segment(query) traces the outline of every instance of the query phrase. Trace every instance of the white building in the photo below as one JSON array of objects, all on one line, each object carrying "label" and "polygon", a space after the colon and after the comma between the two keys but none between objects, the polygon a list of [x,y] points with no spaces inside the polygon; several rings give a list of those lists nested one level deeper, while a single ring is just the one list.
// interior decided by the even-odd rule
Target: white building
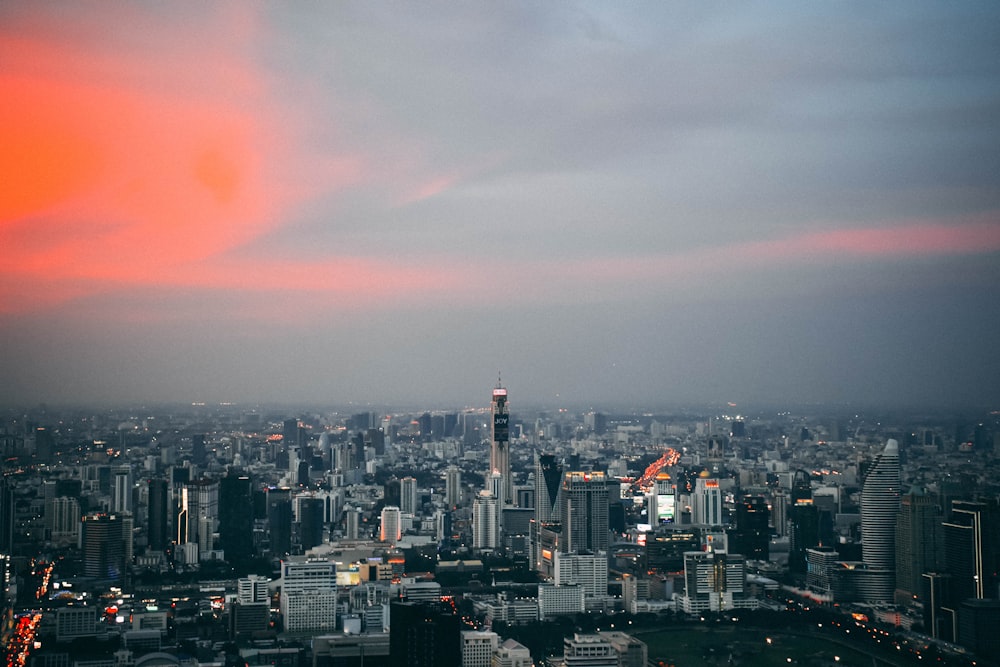
[{"label": "white building", "polygon": [[323,559],[282,561],[280,609],[284,619],[284,629],[288,632],[298,632],[336,629],[337,600],[336,563]]},{"label": "white building", "polygon": [[578,584],[583,587],[587,598],[607,598],[608,586],[608,561],[606,552],[601,551],[596,553],[556,553],[554,564],[554,583],[559,586]]},{"label": "white building", "polygon": [[585,591],[582,585],[573,585],[559,586],[552,584],[543,583],[538,586],[538,618],[543,621],[557,616],[572,615],[585,612]]},{"label": "white building", "polygon": [[692,523],[710,526],[718,526],[723,525],[722,512],[722,495],[719,480],[711,478],[697,478],[696,487],[692,495]]},{"label": "white building", "polygon": [[513,639],[506,639],[496,650],[493,655],[491,663],[491,667],[532,667],[533,665],[529,649]]},{"label": "white building", "polygon": [[576,633],[571,637],[564,638],[564,667],[619,667],[618,660],[618,655],[611,643],[600,636],[595,634],[584,634]]},{"label": "white building", "polygon": [[396,544],[401,538],[402,530],[402,520],[400,508],[395,506],[385,506],[381,513],[380,541]]},{"label": "white building", "polygon": [[475,498],[473,508],[473,549],[479,551],[493,551],[498,548],[500,537],[500,518],[498,498],[489,491],[484,490]]},{"label": "white building", "polygon": [[462,667],[490,667],[493,653],[499,647],[499,638],[496,632],[488,631],[462,631],[461,635],[462,651]]}]

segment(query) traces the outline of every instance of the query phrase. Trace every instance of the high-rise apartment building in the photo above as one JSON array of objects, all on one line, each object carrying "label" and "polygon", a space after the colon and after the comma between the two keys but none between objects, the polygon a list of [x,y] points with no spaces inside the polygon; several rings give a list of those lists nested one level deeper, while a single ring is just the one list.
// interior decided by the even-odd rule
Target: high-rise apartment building
[{"label": "high-rise apartment building", "polygon": [[447,506],[452,509],[462,504],[462,482],[461,469],[456,466],[451,466],[446,470],[445,477],[445,501]]},{"label": "high-rise apartment building", "polygon": [[402,524],[401,519],[401,511],[399,507],[390,505],[384,507],[381,512],[380,519],[380,540],[392,544],[394,544],[400,540]]},{"label": "high-rise apartment building", "polygon": [[413,477],[408,476],[400,480],[400,511],[407,514],[416,514],[418,509],[418,497],[417,480]]},{"label": "high-rise apartment building", "polygon": [[487,472],[487,480],[493,472],[498,472],[503,478],[503,491],[499,499],[501,506],[513,504],[513,482],[511,474],[509,444],[510,420],[507,390],[498,384],[493,390],[492,399],[492,427],[490,461],[490,468]]},{"label": "high-rise apartment building", "polygon": [[500,545],[500,505],[498,497],[488,490],[483,490],[475,499],[473,505],[473,548],[477,551],[496,551]]}]

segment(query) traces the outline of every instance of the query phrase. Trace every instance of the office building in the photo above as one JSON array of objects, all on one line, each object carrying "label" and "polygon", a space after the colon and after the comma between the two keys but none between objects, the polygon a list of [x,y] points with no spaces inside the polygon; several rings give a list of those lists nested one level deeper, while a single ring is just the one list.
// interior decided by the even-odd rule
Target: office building
[{"label": "office building", "polygon": [[124,575],[126,550],[124,530],[124,523],[119,515],[91,514],[82,518],[82,526],[81,543],[84,575],[102,580],[121,581]]},{"label": "office building", "polygon": [[251,479],[246,476],[228,475],[219,481],[219,547],[223,550],[226,560],[234,564],[245,563],[255,556],[253,541],[253,508]]},{"label": "office building", "polygon": [[703,477],[699,477],[696,481],[695,488],[692,494],[692,522],[699,525],[712,526],[718,526],[723,525],[722,510],[722,494],[718,479]]},{"label": "office building", "polygon": [[996,500],[969,501],[955,500],[952,504],[951,520],[943,524],[945,545],[944,550],[945,567],[952,576],[953,594],[956,601],[968,598],[1000,598],[1000,584],[997,579],[1000,574],[1000,508]]},{"label": "office building", "polygon": [[680,601],[684,613],[697,613],[705,611],[724,611],[734,609],[754,609],[757,605],[757,600],[747,595],[745,560],[742,555],[698,551],[685,553],[684,572],[685,592]]},{"label": "office building", "polygon": [[336,627],[338,593],[336,583],[336,563],[326,560],[311,559],[305,560],[299,557],[281,562],[281,591],[279,602],[286,632],[302,632],[333,631]]},{"label": "office building", "polygon": [[148,544],[150,551],[163,552],[169,544],[168,515],[168,485],[166,480],[161,478],[155,478],[148,481]]},{"label": "office building", "polygon": [[565,474],[560,492],[561,502],[560,514],[562,521],[562,533],[560,550],[565,552],[584,551],[607,551],[609,547],[609,504],[606,477],[603,472],[570,472]]},{"label": "office building", "polygon": [[896,554],[896,598],[900,603],[920,596],[923,588],[923,573],[939,571],[943,558],[943,538],[942,513],[935,497],[921,488],[915,488],[901,498],[899,514],[897,519],[895,540]]}]

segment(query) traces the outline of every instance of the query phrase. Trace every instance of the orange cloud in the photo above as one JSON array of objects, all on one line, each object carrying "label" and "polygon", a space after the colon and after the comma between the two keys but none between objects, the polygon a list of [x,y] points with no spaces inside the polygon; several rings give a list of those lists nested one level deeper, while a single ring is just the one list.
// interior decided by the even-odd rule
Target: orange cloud
[{"label": "orange cloud", "polygon": [[211,258],[288,222],[296,205],[309,194],[295,177],[310,170],[321,173],[324,192],[347,186],[357,179],[358,166],[351,158],[331,160],[299,154],[294,115],[268,96],[267,76],[247,55],[224,47],[253,38],[252,23],[221,14],[199,18],[212,23],[220,39],[206,40],[199,50],[158,53],[134,45],[104,44],[95,35],[68,34],[55,17],[36,16],[0,31],[0,150],[0,242],[7,258],[0,270],[0,312],[14,312],[121,285],[169,281],[176,267]]}]

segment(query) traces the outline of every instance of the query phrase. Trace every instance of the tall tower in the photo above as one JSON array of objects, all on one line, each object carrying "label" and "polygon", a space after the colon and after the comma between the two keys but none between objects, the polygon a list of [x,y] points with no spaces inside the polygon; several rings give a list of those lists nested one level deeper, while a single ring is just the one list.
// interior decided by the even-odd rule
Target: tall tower
[{"label": "tall tower", "polygon": [[897,440],[889,439],[882,453],[876,458],[863,481],[861,495],[861,525],[862,559],[868,568],[880,570],[882,574],[867,601],[876,600],[892,600],[895,586],[896,522],[900,506],[900,472]]},{"label": "tall tower", "polygon": [[499,472],[503,478],[503,495],[499,498],[501,507],[513,504],[513,488],[510,465],[509,440],[509,409],[507,403],[507,390],[503,388],[498,380],[497,387],[493,389],[492,400],[492,430],[490,464],[487,479],[492,472]]}]

